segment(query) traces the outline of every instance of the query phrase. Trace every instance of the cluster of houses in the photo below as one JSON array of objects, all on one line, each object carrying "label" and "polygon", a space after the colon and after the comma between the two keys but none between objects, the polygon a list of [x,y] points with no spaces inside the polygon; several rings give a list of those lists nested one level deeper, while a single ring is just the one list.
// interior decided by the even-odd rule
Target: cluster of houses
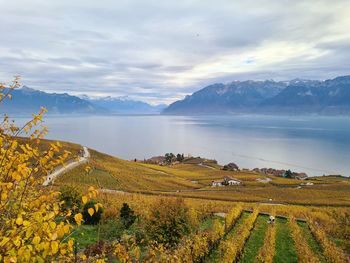
[{"label": "cluster of houses", "polygon": [[303,180],[307,178],[308,177],[306,173],[302,173],[292,172],[289,170],[281,170],[270,168],[256,168],[252,170],[253,172],[265,174],[270,175],[280,176],[280,177],[296,179]]},{"label": "cluster of houses", "polygon": [[212,187],[231,186],[229,185],[240,185],[241,183],[241,181],[237,179],[233,178],[229,176],[226,176],[221,180],[212,181]]}]

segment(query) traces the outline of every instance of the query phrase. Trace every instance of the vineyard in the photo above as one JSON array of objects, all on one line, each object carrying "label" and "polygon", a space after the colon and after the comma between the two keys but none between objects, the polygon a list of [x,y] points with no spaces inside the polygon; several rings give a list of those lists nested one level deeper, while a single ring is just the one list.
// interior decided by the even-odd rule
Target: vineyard
[{"label": "vineyard", "polygon": [[[124,256],[134,261],[169,262],[348,262],[349,258],[344,247],[334,242],[335,238],[334,225],[341,224],[332,217],[334,212],[347,216],[347,209],[336,208],[334,211],[327,208],[322,209],[313,207],[309,208],[294,206],[277,206],[252,205],[245,203],[238,203],[211,201],[200,201],[196,199],[185,199],[185,205],[194,210],[198,222],[192,226],[191,233],[183,237],[175,247],[169,248],[161,245],[135,244],[130,248],[129,241],[123,246]],[[143,223],[147,225],[155,205],[159,204],[159,197],[136,194],[128,194],[115,193],[111,194],[102,194],[101,199],[105,201],[106,211],[106,217],[111,218],[117,217],[121,203],[126,202],[142,217]],[[176,198],[171,197],[163,199],[163,204],[171,204]],[[277,220],[273,223],[269,223],[269,215],[274,215]],[[135,255],[135,246],[140,250]],[[219,214],[218,211],[226,211]]]},{"label": "vineyard", "polygon": [[[82,165],[58,177],[48,189],[63,192],[70,210],[82,211],[80,216],[73,218],[78,223],[72,225],[69,236],[73,241],[70,245],[78,262],[250,262],[349,262],[349,225],[350,185],[347,179],[339,177],[318,177],[307,180],[314,184],[300,189],[300,181],[269,176],[269,183],[259,183],[256,179],[265,179],[266,175],[244,171],[232,172],[224,171],[217,165],[210,168],[192,164],[182,164],[171,166],[159,166],[123,160],[91,150],[91,157],[88,166]],[[218,188],[210,187],[210,182],[226,175],[230,175],[240,179],[243,185]],[[80,146],[61,142],[62,149],[56,153],[58,157],[67,149],[75,155],[79,152]],[[86,207],[88,203],[84,195],[90,195],[91,185],[97,189],[98,195],[93,199],[90,207]],[[87,221],[98,211],[100,213],[96,223]],[[39,145],[43,150],[49,148],[51,142],[45,141]],[[275,217],[274,221],[270,223],[270,216]]]}]

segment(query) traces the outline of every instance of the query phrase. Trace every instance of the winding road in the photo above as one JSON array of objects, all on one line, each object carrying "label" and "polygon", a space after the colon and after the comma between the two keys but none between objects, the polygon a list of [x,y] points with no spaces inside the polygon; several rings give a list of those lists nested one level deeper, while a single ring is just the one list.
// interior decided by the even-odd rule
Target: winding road
[{"label": "winding road", "polygon": [[80,156],[78,160],[72,160],[68,161],[65,165],[57,167],[53,172],[47,175],[47,179],[44,181],[43,186],[47,186],[55,180],[55,178],[65,173],[66,172],[71,170],[78,166],[88,162],[88,160],[90,157],[90,152],[89,152],[87,147],[84,146],[83,149],[83,155],[81,158]]}]

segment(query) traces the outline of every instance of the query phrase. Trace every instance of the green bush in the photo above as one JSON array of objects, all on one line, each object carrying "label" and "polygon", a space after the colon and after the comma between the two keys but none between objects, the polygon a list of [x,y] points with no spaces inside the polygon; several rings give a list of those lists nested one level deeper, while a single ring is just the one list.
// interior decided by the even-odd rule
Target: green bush
[{"label": "green bush", "polygon": [[82,207],[82,194],[76,187],[70,186],[63,186],[60,190],[60,201],[64,202],[61,208],[63,212],[67,212],[70,210],[72,211],[72,215],[71,220],[73,220],[73,215],[80,212]]},{"label": "green bush", "polygon": [[[92,225],[96,225],[100,222],[103,212],[103,208],[99,207],[99,208],[96,212],[95,204],[97,203],[93,200],[90,200],[92,201],[88,201],[84,206],[83,211],[83,216],[84,224]],[[88,211],[90,207],[91,208],[94,209],[94,212],[92,216],[91,216]]]},{"label": "green bush", "polygon": [[134,212],[129,206],[127,203],[123,203],[123,205],[121,209],[120,210],[120,219],[123,225],[128,230],[135,221],[137,217],[134,213]]}]

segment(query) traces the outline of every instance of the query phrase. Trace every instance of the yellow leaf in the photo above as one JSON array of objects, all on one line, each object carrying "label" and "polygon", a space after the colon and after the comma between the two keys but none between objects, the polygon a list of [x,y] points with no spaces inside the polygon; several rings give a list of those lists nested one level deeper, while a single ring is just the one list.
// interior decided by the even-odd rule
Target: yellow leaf
[{"label": "yellow leaf", "polygon": [[93,208],[89,208],[88,211],[89,214],[92,218],[92,216],[94,213],[95,212]]},{"label": "yellow leaf", "polygon": [[35,236],[32,241],[33,244],[36,245],[40,243],[41,238],[39,236]]},{"label": "yellow leaf", "polygon": [[19,247],[21,244],[21,242],[19,238],[18,238],[14,240],[14,243],[16,247]]},{"label": "yellow leaf", "polygon": [[52,240],[56,240],[57,238],[57,232],[54,232],[51,237]]},{"label": "yellow leaf", "polygon": [[77,224],[80,225],[81,225],[82,219],[82,215],[83,214],[79,213],[75,215],[74,218]]},{"label": "yellow leaf", "polygon": [[87,204],[86,203],[88,199],[86,196],[82,196],[82,200],[83,204]]},{"label": "yellow leaf", "polygon": [[3,238],[0,243],[0,246],[4,246],[10,239],[7,237],[3,237]]},{"label": "yellow leaf", "polygon": [[66,217],[72,216],[70,215],[72,214],[71,210],[68,210],[67,215],[66,213]]},{"label": "yellow leaf", "polygon": [[30,222],[26,220],[23,221],[23,226],[25,226],[25,227],[30,225]]},{"label": "yellow leaf", "polygon": [[51,244],[51,251],[53,255],[57,253],[58,252],[58,248],[59,246],[57,241],[53,241]]},{"label": "yellow leaf", "polygon": [[16,220],[16,224],[18,225],[22,225],[23,223],[23,219],[20,217],[19,216]]},{"label": "yellow leaf", "polygon": [[56,223],[51,221],[50,223],[49,221],[49,224],[52,230],[54,230],[56,227]]},{"label": "yellow leaf", "polygon": [[73,249],[73,244],[74,244],[72,239],[71,238],[68,242],[68,248],[71,252]]}]

